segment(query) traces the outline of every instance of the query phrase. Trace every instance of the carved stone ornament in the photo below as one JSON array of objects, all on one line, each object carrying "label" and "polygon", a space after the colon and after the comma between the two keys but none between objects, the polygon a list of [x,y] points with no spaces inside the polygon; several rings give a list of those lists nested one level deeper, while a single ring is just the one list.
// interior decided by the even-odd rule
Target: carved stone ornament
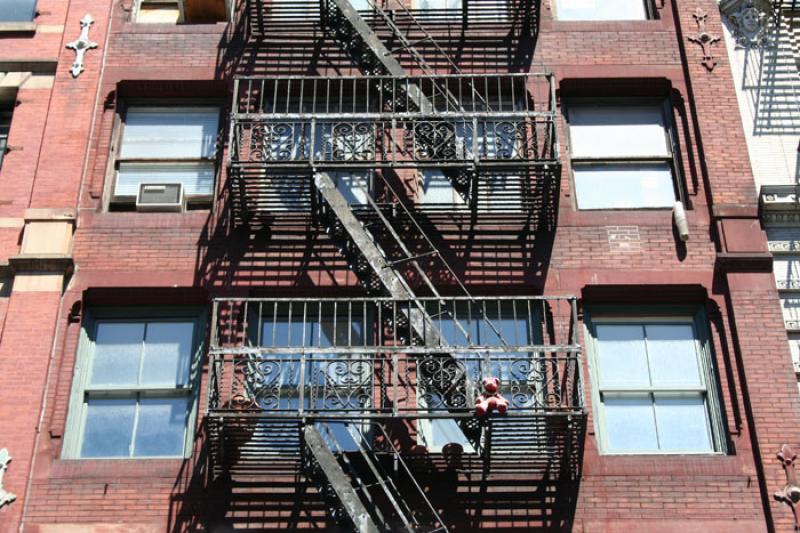
[{"label": "carved stone ornament", "polygon": [[3,478],[9,462],[12,460],[7,449],[4,448],[0,450],[0,508],[16,500],[16,495],[10,492],[7,492],[3,487]]},{"label": "carved stone ornament", "polygon": [[747,49],[752,48],[759,48],[771,46],[771,40],[769,35],[770,23],[769,7],[758,0],[724,0],[719,2],[721,11],[727,20],[729,27],[738,47]]},{"label": "carved stone ornament", "polygon": [[89,39],[89,30],[94,21],[90,14],[86,14],[80,22],[81,28],[81,32],[77,40],[67,44],[66,47],[76,52],[76,57],[71,69],[72,76],[76,78],[85,70],[84,61],[86,52],[91,49],[97,48],[98,44]]},{"label": "carved stone ornament", "polygon": [[789,445],[784,444],[777,454],[777,458],[781,461],[786,477],[787,482],[782,489],[774,493],[775,500],[785,503],[790,507],[794,517],[795,531],[800,531],[800,523],[798,523],[797,504],[800,500],[800,486],[798,486],[797,477],[795,469],[795,460],[797,456]]},{"label": "carved stone ornament", "polygon": [[720,37],[709,34],[706,30],[706,22],[708,15],[701,8],[697,8],[693,16],[698,26],[698,31],[697,35],[687,37],[689,41],[699,45],[702,49],[703,55],[702,63],[708,71],[712,71],[717,64],[712,52],[712,46],[720,41]]}]

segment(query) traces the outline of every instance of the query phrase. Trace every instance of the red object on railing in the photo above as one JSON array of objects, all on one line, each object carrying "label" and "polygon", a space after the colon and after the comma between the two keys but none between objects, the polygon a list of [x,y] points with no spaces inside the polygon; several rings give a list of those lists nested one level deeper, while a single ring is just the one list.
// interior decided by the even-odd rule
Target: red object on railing
[{"label": "red object on railing", "polygon": [[476,416],[481,417],[485,416],[495,410],[501,415],[507,412],[509,405],[509,401],[498,392],[500,383],[499,379],[495,377],[488,377],[483,379],[482,384],[485,391],[476,399],[475,412]]}]

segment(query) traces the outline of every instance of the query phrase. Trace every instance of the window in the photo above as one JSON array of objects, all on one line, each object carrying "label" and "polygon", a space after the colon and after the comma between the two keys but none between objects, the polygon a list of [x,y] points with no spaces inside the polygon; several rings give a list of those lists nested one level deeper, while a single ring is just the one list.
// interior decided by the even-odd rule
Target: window
[{"label": "window", "polygon": [[645,453],[710,453],[721,450],[719,410],[716,401],[712,368],[708,348],[698,334],[698,318],[677,318],[639,319],[594,318],[591,322],[592,347],[590,351],[599,445],[602,452],[616,454]]},{"label": "window", "polygon": [[785,290],[800,289],[800,255],[794,254],[775,254],[773,258],[773,270],[776,281],[776,285],[779,290]]},{"label": "window", "polygon": [[415,0],[416,4],[414,8],[422,10],[457,10],[460,12],[462,9],[462,0]]},{"label": "window", "polygon": [[135,21],[139,23],[151,23],[174,24],[181,22],[192,23],[208,23],[223,22],[227,20],[227,13],[229,1],[221,0],[138,0]]},{"label": "window", "polygon": [[568,116],[572,166],[578,209],[612,209],[669,208],[673,206],[676,199],[672,142],[668,127],[669,123],[664,105],[658,104],[621,105],[617,104],[579,104],[568,106]]},{"label": "window", "polygon": [[0,168],[2,168],[3,159],[8,149],[8,139],[12,115],[12,110],[0,106]]},{"label": "window", "polygon": [[556,0],[556,17],[560,20],[587,21],[614,20],[644,20],[648,18],[648,6],[645,0]]},{"label": "window", "polygon": [[[459,346],[463,349],[452,356],[463,365],[466,375],[475,382],[482,377],[494,376],[500,379],[500,393],[511,402],[514,410],[529,409],[543,400],[535,395],[541,392],[541,384],[536,381],[536,373],[542,369],[535,362],[535,354],[523,353],[492,353],[487,364],[486,357],[477,350],[473,353],[464,353],[463,346],[502,346],[504,341],[509,346],[522,346],[532,344],[538,336],[539,321],[537,311],[509,300],[489,309],[475,305],[458,305],[453,312],[444,312],[437,304],[429,307],[429,315],[437,317],[435,321],[444,342],[451,346]],[[435,419],[419,419],[419,440],[431,451],[437,452],[450,443],[455,443],[471,454],[474,450],[455,419],[439,418]],[[442,412],[442,395],[433,390],[419,391],[429,404],[421,407],[430,407],[432,411]],[[429,382],[428,376],[422,375],[418,377],[420,382]],[[474,383],[476,387],[480,388],[480,383]],[[435,383],[435,375],[430,378]]]},{"label": "window", "polygon": [[36,0],[3,0],[0,4],[0,22],[32,22],[36,13]]},{"label": "window", "polygon": [[457,192],[450,178],[442,170],[432,169],[425,169],[420,172],[420,180],[418,192],[418,199],[421,204],[426,205],[451,206],[454,208],[465,206],[465,202],[461,195]]},{"label": "window", "polygon": [[118,157],[116,161],[116,178],[113,194],[113,202],[133,204],[141,183],[181,183],[188,202],[209,201],[213,192],[215,169],[216,148],[219,119],[219,109],[215,107],[130,107],[125,114]]},{"label": "window", "polygon": [[174,24],[179,22],[181,18],[181,10],[178,0],[139,0],[136,18],[136,23],[157,23]]},{"label": "window", "polygon": [[198,314],[193,313],[130,318],[118,313],[100,316],[88,322],[84,330],[73,389],[67,438],[65,442],[65,456],[72,458],[116,458],[183,457],[189,448],[194,415],[196,358],[200,325]]},{"label": "window", "polygon": [[[358,413],[361,409],[370,407],[375,384],[373,362],[369,355],[346,353],[314,352],[315,348],[322,349],[359,346],[366,342],[366,309],[360,308],[360,315],[350,315],[345,311],[334,312],[330,309],[317,307],[286,304],[276,306],[261,319],[258,339],[252,339],[254,344],[264,347],[293,347],[292,353],[269,354],[249,361],[247,365],[245,384],[248,393],[265,412],[296,412],[301,406],[301,390],[303,410],[325,413]],[[280,425],[280,422],[266,421],[260,422],[255,437],[261,447],[281,449],[280,439],[274,442],[274,432],[268,431],[271,426]],[[352,451],[358,449],[344,425],[333,423],[326,429],[345,450]],[[303,347],[307,348],[304,356],[296,352]]]}]

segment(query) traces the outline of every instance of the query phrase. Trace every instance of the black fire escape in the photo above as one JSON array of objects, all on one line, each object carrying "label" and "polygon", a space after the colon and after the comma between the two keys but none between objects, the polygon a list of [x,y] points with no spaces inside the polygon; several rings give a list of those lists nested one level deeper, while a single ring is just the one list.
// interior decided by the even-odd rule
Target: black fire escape
[{"label": "black fire escape", "polygon": [[[329,499],[333,519],[359,531],[447,531],[447,527],[419,476],[437,462],[454,471],[496,475],[526,471],[574,475],[581,451],[585,421],[575,299],[571,297],[478,297],[471,295],[418,218],[423,212],[428,223],[443,214],[502,225],[521,220],[553,225],[545,214],[560,175],[553,78],[548,74],[465,74],[450,60],[432,35],[451,26],[509,28],[530,24],[535,12],[533,0],[463,0],[460,9],[416,10],[359,0],[322,0],[318,2],[249,2],[251,31],[299,31],[313,11],[330,36],[355,60],[364,76],[241,77],[235,80],[230,143],[230,184],[237,221],[244,226],[274,226],[309,221],[325,229],[371,297],[308,299],[217,299],[214,304],[207,419],[215,469],[229,471],[252,471],[271,457],[297,458]],[[475,417],[475,404],[485,378],[499,378],[500,392],[511,404],[505,416]],[[431,275],[432,268],[444,272],[460,296],[443,296]],[[408,201],[408,183],[416,183],[427,201],[416,205]],[[426,61],[426,52],[445,62],[451,74],[442,75]]]}]

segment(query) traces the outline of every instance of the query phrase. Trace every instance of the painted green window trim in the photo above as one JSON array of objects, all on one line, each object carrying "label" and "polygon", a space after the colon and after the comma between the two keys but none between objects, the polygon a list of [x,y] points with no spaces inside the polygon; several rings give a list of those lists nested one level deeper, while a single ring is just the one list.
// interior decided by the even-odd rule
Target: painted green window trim
[{"label": "painted green window trim", "polygon": [[[588,307],[584,313],[584,332],[591,388],[595,437],[599,453],[610,456],[661,455],[692,455],[703,456],[728,454],[726,426],[720,402],[721,392],[706,314],[700,306],[667,305],[663,306],[601,306]],[[598,363],[597,358],[599,351],[596,339],[595,325],[605,323],[646,323],[648,322],[681,323],[693,325],[706,392],[705,396],[710,426],[712,451],[649,451],[625,452],[609,451],[605,442],[606,432],[599,387]]]},{"label": "painted green window trim", "polygon": [[[183,459],[191,455],[197,421],[199,393],[201,379],[203,348],[207,318],[206,308],[181,306],[147,307],[130,306],[132,307],[97,307],[86,311],[81,328],[78,351],[77,351],[64,440],[61,459],[92,460],[122,460]],[[89,372],[97,323],[110,320],[131,321],[168,321],[177,319],[193,322],[192,356],[189,369],[188,392],[191,407],[187,417],[183,454],[170,456],[126,457],[81,457],[80,452],[83,439],[82,431],[86,406],[86,396],[85,392],[88,387]],[[165,386],[161,391],[175,391],[180,389]],[[112,387],[102,389],[112,391]],[[148,389],[155,392],[159,389]]]}]

